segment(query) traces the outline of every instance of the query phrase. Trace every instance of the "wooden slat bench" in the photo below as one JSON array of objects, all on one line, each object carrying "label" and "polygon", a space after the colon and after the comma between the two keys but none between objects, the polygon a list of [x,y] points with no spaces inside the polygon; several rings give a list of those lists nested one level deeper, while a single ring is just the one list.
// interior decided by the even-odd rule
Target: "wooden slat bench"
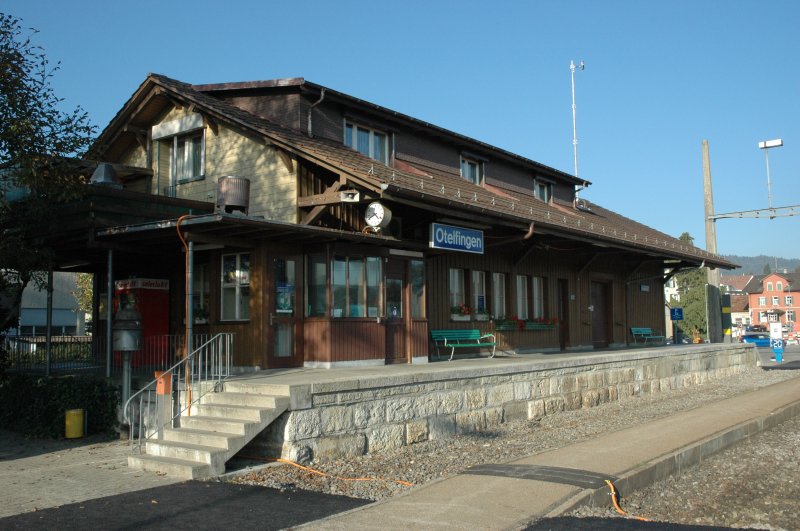
[{"label": "wooden slat bench", "polygon": [[646,344],[651,341],[661,343],[665,343],[665,337],[658,335],[654,335],[652,329],[648,327],[633,327],[630,329],[632,335],[634,339],[634,344],[637,344],[641,341],[642,344]]},{"label": "wooden slat bench", "polygon": [[439,357],[439,347],[452,349],[448,362],[453,359],[454,352],[456,348],[491,348],[491,358],[495,357],[496,341],[494,334],[481,334],[480,330],[476,329],[446,329],[444,330],[431,330],[430,333],[437,350],[437,360]]}]

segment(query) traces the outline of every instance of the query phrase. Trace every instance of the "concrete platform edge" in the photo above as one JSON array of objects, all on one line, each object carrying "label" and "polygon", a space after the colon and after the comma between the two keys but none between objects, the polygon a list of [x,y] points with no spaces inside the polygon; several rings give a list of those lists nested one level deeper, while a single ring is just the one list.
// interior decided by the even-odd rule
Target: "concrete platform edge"
[{"label": "concrete platform edge", "polygon": [[[631,470],[618,477],[614,485],[620,496],[624,498],[626,492],[631,492],[651,485],[700,462],[710,456],[758,433],[773,428],[783,422],[800,414],[800,400],[779,408],[764,416],[743,422],[676,451],[663,456]],[[546,512],[540,518],[551,518],[561,516],[584,505],[597,506],[611,506],[610,491],[606,486],[596,489],[586,489]],[[536,517],[532,515],[514,525],[515,529],[526,528]]]}]

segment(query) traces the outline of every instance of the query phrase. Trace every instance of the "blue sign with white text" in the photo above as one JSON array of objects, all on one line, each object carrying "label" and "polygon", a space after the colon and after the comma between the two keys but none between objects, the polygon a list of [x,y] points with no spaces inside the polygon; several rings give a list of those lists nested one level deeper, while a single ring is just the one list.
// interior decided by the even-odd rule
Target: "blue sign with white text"
[{"label": "blue sign with white text", "polygon": [[670,311],[670,317],[672,321],[678,321],[683,320],[683,308],[671,308]]},{"label": "blue sign with white text", "polygon": [[478,254],[483,254],[484,248],[484,242],[483,231],[448,225],[437,223],[432,223],[430,230],[430,239],[429,246],[432,248],[453,250]]}]

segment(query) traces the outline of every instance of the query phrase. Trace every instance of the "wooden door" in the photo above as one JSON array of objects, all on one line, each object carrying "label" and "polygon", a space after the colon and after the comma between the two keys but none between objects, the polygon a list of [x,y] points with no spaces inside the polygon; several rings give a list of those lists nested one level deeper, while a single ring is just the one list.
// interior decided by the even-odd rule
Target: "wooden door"
[{"label": "wooden door", "polygon": [[406,310],[406,260],[390,259],[387,264],[385,287],[385,318],[386,344],[386,363],[407,363],[406,344],[408,332],[408,316]]},{"label": "wooden door", "polygon": [[300,309],[303,298],[302,289],[302,258],[298,255],[273,255],[269,263],[269,292],[267,298],[267,305],[269,313],[269,324],[266,335],[268,359],[268,368],[303,366],[302,316]]},{"label": "wooden door", "polygon": [[609,346],[611,338],[610,301],[611,287],[609,283],[592,281],[591,284],[591,306],[592,342],[594,348],[604,348]]},{"label": "wooden door", "polygon": [[569,344],[569,335],[570,331],[569,326],[570,319],[569,308],[569,302],[570,300],[568,279],[558,279],[558,309],[559,331],[559,342],[560,350],[564,351]]}]

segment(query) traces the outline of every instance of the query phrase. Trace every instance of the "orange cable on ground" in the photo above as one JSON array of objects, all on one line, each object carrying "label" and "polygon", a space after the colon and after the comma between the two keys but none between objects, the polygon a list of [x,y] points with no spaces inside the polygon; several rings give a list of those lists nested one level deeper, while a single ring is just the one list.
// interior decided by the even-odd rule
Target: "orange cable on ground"
[{"label": "orange cable on ground", "polygon": [[374,481],[391,482],[410,487],[415,485],[412,483],[401,480],[388,480],[381,478],[347,478],[336,476],[334,476],[312,468],[304,466],[290,460],[279,458],[270,458],[242,455],[241,458],[262,461],[278,462],[290,465],[311,473],[341,481]]},{"label": "orange cable on ground", "polygon": [[618,501],[618,495],[612,482],[606,479],[605,482],[608,486],[611,492],[612,501],[615,509],[618,513],[626,517],[632,518],[641,521],[651,522],[654,521],[644,517],[630,515],[627,513],[619,506]]}]

